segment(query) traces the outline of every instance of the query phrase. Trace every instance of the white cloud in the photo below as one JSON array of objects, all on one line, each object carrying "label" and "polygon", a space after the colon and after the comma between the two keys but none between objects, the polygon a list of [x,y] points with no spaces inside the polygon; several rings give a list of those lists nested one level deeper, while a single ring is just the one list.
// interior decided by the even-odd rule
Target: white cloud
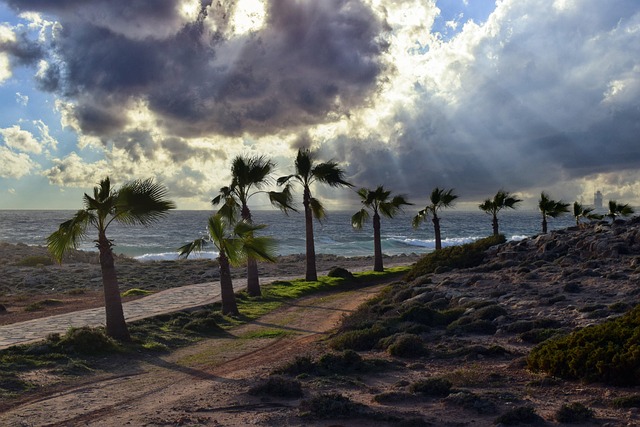
[{"label": "white cloud", "polygon": [[24,152],[28,152],[36,154],[40,154],[42,151],[42,146],[29,131],[21,129],[17,124],[8,128],[0,129],[0,134],[4,139],[6,145],[14,149]]},{"label": "white cloud", "polygon": [[7,191],[8,193],[13,195],[14,193],[15,195],[16,191],[14,188],[9,188]]},{"label": "white cloud", "polygon": [[40,138],[43,144],[44,145],[49,147],[55,150],[57,147],[58,141],[50,135],[50,131],[48,126],[41,120],[33,121],[34,126],[39,130],[40,134]]},{"label": "white cloud", "polygon": [[4,52],[0,52],[0,84],[12,77],[12,72],[10,63],[8,55]]},{"label": "white cloud", "polygon": [[0,177],[7,178],[20,178],[24,176],[29,175],[32,170],[37,168],[37,166],[26,153],[16,153],[10,150],[8,147],[0,146]]},{"label": "white cloud", "polygon": [[21,94],[22,93],[18,92],[16,94],[16,101],[19,105],[26,106],[28,105],[29,100],[29,96]]}]

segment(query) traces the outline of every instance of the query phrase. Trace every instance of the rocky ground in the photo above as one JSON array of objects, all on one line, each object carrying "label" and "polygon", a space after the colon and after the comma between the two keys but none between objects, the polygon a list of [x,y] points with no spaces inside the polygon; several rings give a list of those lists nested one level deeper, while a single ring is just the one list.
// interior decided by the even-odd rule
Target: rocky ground
[{"label": "rocky ground", "polygon": [[[327,338],[344,314],[352,313],[357,305],[373,295],[381,288],[363,289],[349,293],[311,297],[276,312],[233,333],[234,337],[213,339],[163,357],[145,361],[128,370],[114,371],[111,376],[26,401],[0,416],[0,424],[11,425],[137,425],[160,426],[191,425],[233,426],[237,425],[390,426],[495,426],[499,418],[525,407],[535,414],[530,423],[547,426],[565,425],[557,418],[561,406],[579,404],[592,411],[593,417],[579,425],[615,427],[640,425],[639,408],[617,406],[618,398],[638,396],[636,387],[618,387],[563,380],[526,369],[526,357],[536,343],[554,334],[563,333],[617,317],[640,302],[640,219],[612,224],[601,223],[559,231],[491,248],[481,266],[462,270],[441,271],[416,278],[411,283],[397,282],[392,285],[408,290],[388,310],[401,310],[404,305],[420,301],[432,306],[463,308],[465,318],[481,320],[482,329],[464,328],[472,323],[459,322],[459,328],[415,330],[429,346],[427,355],[397,358],[382,350],[361,351],[357,354],[366,361],[386,361],[392,368],[342,372],[342,361],[335,359],[328,372],[285,376],[301,385],[302,396],[284,399],[272,393],[250,394],[251,389],[302,354],[317,362],[326,353],[336,354]],[[287,327],[294,335],[260,340],[237,340],[250,329]],[[432,379],[446,379],[452,387],[440,395],[416,391],[417,382]]]}]

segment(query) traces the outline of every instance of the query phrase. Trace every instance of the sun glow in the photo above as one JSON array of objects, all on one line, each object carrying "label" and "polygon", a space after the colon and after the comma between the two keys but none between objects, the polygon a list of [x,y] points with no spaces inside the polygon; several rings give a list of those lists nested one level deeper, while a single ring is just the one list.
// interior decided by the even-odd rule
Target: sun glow
[{"label": "sun glow", "polygon": [[266,17],[266,13],[265,4],[260,0],[239,0],[236,6],[235,12],[231,23],[232,23],[236,35],[243,35],[260,29],[264,24]]}]

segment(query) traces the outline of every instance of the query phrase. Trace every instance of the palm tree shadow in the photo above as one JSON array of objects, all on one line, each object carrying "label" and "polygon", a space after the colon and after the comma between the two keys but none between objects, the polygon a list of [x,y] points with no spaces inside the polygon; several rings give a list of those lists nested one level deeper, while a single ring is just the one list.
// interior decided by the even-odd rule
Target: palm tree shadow
[{"label": "palm tree shadow", "polygon": [[220,377],[204,371],[180,365],[176,363],[169,362],[159,357],[149,357],[144,361],[158,367],[165,369],[179,372],[201,380],[206,380],[224,383],[237,382],[238,380],[231,379]]}]

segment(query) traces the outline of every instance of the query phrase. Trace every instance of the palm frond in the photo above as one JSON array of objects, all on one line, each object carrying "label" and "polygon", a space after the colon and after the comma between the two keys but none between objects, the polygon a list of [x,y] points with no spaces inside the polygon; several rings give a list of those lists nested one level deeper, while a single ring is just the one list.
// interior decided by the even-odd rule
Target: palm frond
[{"label": "palm frond", "polygon": [[344,171],[340,168],[336,162],[330,161],[329,162],[321,163],[315,166],[312,171],[313,176],[319,181],[324,183],[332,187],[338,187],[342,186],[351,187],[354,185],[344,180]]},{"label": "palm frond", "polygon": [[168,211],[176,207],[175,203],[165,199],[167,192],[167,188],[157,183],[154,183],[152,179],[138,180],[125,184],[117,191],[114,219],[121,223],[128,225],[148,225],[159,220],[166,215]]},{"label": "palm frond", "polygon": [[479,209],[488,214],[493,214],[496,209],[495,205],[493,200],[489,199],[484,200],[479,206]]},{"label": "palm frond", "polygon": [[206,245],[210,243],[209,239],[203,238],[199,238],[178,248],[178,253],[180,258],[186,258],[193,252],[201,252]]},{"label": "palm frond", "polygon": [[369,218],[369,214],[367,210],[363,208],[352,216],[351,221],[352,227],[356,229],[362,229],[362,228],[364,224]]},{"label": "palm frond", "polygon": [[295,166],[296,174],[303,178],[306,183],[311,176],[312,172],[312,167],[314,155],[310,150],[306,149],[299,149],[295,161]]},{"label": "palm frond", "polygon": [[413,229],[414,228],[418,228],[422,222],[423,222],[427,220],[429,215],[429,211],[426,209],[422,209],[424,210],[419,211],[417,215],[413,217],[412,222]]},{"label": "palm frond", "polygon": [[296,212],[298,210],[294,207],[293,200],[293,196],[291,190],[291,185],[287,184],[284,189],[280,192],[272,191],[268,192],[269,199],[272,205],[276,207],[282,211],[287,215],[289,210]]},{"label": "palm frond", "polygon": [[85,237],[88,225],[97,220],[95,214],[87,210],[78,210],[72,219],[62,223],[57,230],[47,237],[47,246],[50,252],[55,259],[60,262],[67,250],[77,248],[77,243]]},{"label": "palm frond", "polygon": [[325,208],[323,206],[321,202],[317,199],[312,197],[310,200],[310,207],[312,211],[314,217],[320,221],[325,218],[326,214]]},{"label": "palm frond", "polygon": [[244,252],[250,257],[259,261],[276,262],[275,253],[277,243],[275,239],[263,236],[253,237],[245,241],[243,247]]},{"label": "palm frond", "polygon": [[251,237],[255,231],[257,231],[266,228],[266,224],[254,224],[247,221],[240,221],[234,225],[233,235],[240,238]]},{"label": "palm frond", "polygon": [[220,214],[216,214],[209,217],[208,221],[208,225],[207,229],[212,241],[216,247],[220,250],[224,250],[225,242],[227,235],[226,228],[227,230],[227,224],[224,217]]}]

